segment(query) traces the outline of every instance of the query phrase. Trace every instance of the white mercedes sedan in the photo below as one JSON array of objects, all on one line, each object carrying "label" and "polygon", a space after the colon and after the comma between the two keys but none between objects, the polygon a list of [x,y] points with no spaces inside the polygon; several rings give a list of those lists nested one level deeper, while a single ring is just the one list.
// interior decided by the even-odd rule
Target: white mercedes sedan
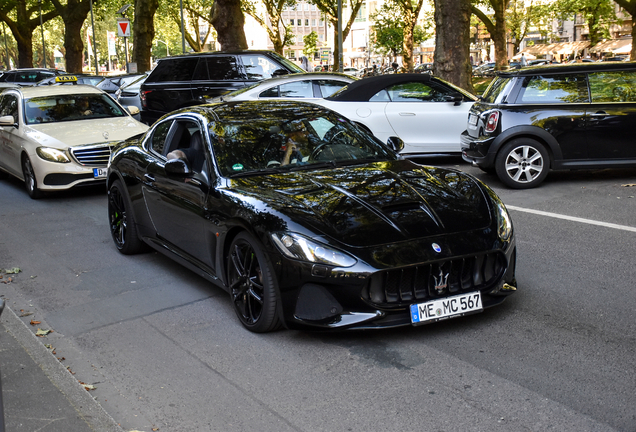
[{"label": "white mercedes sedan", "polygon": [[474,95],[445,81],[427,74],[391,74],[365,78],[351,83],[333,95],[324,99],[318,99],[313,102],[333,110],[355,122],[371,132],[385,144],[392,135],[404,140],[404,148],[400,153],[405,156],[414,156],[432,154],[460,154],[460,135],[465,129],[469,109],[477,99]]},{"label": "white mercedes sedan", "polygon": [[119,142],[143,133],[149,127],[133,119],[131,115],[139,112],[138,107],[129,107],[130,113],[102,91],[91,86],[74,85],[69,86],[10,88],[4,89],[0,95],[0,170],[24,181],[29,196],[35,199],[41,196],[43,192],[67,189],[77,186],[104,182],[108,163],[112,148]]}]

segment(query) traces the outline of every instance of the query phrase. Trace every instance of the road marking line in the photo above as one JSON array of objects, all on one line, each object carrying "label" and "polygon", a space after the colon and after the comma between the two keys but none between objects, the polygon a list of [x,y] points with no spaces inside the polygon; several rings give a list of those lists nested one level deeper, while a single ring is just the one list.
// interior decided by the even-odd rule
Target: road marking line
[{"label": "road marking line", "polygon": [[632,227],[628,226],[610,223],[576,217],[563,215],[559,214],[542,211],[507,205],[506,207],[511,210],[514,210],[529,213],[550,217],[594,225],[610,228],[633,232],[636,232],[636,227]]}]

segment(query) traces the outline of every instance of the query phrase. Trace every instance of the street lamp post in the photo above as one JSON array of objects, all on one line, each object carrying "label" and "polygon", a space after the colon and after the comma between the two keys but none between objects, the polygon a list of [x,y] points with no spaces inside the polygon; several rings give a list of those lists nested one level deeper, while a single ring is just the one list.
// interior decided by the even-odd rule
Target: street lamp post
[{"label": "street lamp post", "polygon": [[185,54],[185,42],[184,23],[184,19],[183,4],[183,0],[180,0],[180,5],[181,21],[181,25],[182,45],[182,54]]},{"label": "street lamp post", "polygon": [[90,0],[91,23],[92,27],[93,39],[93,48],[94,52],[95,68],[95,75],[99,75],[99,71],[96,42],[96,36],[94,24],[93,9],[93,4],[92,0]]},{"label": "street lamp post", "polygon": [[42,14],[41,3],[42,5],[42,0],[38,0],[39,9],[40,21],[42,40],[43,61],[43,67],[46,68],[46,56],[45,43],[43,25]]}]

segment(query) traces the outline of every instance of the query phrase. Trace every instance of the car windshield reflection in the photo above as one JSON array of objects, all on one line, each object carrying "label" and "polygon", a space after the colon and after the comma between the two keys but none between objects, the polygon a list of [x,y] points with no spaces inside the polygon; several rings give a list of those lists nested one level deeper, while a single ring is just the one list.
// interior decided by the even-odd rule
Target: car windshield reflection
[{"label": "car windshield reflection", "polygon": [[369,133],[337,115],[323,112],[317,115],[292,118],[274,117],[226,124],[211,129],[210,136],[218,166],[223,176],[236,177],[268,174],[309,169],[316,169],[396,159],[396,155]]}]

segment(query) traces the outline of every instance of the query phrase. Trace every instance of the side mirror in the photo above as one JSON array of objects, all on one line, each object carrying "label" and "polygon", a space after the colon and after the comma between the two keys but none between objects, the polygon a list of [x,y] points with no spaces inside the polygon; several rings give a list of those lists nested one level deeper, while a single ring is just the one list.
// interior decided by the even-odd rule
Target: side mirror
[{"label": "side mirror", "polygon": [[463,96],[459,94],[453,94],[455,95],[450,95],[444,96],[444,100],[447,102],[454,102],[455,107],[456,106],[461,104],[463,100]]},{"label": "side mirror", "polygon": [[405,145],[403,141],[403,140],[396,136],[390,136],[387,141],[387,145],[397,153],[398,153],[403,150]]},{"label": "side mirror", "polygon": [[181,177],[187,177],[192,174],[187,162],[182,159],[169,159],[165,164],[165,171],[168,176]]},{"label": "side mirror", "polygon": [[285,69],[279,68],[281,69],[276,69],[272,74],[273,77],[284,75],[290,74],[288,73],[290,72]]},{"label": "side mirror", "polygon": [[14,117],[10,115],[6,115],[8,116],[4,116],[0,117],[0,126],[16,126],[16,123]]},{"label": "side mirror", "polygon": [[140,111],[138,107],[134,106],[127,106],[126,108],[131,115],[135,115],[140,113]]}]

